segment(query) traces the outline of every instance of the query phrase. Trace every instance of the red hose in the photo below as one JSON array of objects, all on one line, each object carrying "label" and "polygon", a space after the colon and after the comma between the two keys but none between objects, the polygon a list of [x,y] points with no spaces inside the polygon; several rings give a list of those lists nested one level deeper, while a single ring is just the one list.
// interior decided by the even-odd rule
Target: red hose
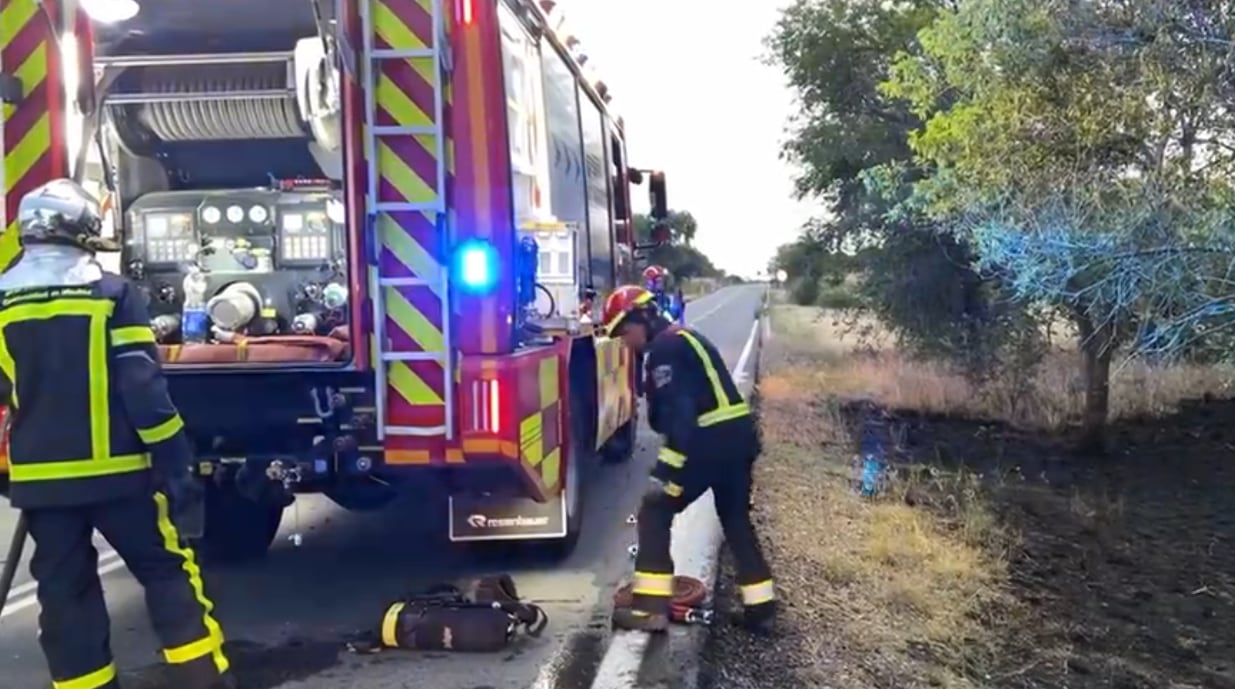
[{"label": "red hose", "polygon": [[[674,593],[671,601],[670,614],[671,619],[676,622],[685,622],[688,612],[702,607],[708,596],[707,586],[697,578],[678,575],[673,579]],[[618,608],[630,608],[633,603],[632,585],[628,583],[620,587],[614,594],[614,605]]]}]

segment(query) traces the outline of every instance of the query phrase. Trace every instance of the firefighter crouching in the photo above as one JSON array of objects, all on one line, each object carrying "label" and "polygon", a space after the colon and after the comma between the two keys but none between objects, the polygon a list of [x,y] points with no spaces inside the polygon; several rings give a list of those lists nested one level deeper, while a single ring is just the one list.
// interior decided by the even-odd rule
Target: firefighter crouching
[{"label": "firefighter crouching", "polygon": [[101,237],[102,219],[98,204],[83,188],[69,180],[55,180],[31,192],[20,202],[18,222],[23,255],[0,279],[0,387],[8,390],[11,414],[9,499],[25,513],[35,548],[30,567],[38,586],[40,641],[56,689],[118,689],[117,673],[109,647],[109,622],[91,533],[98,529],[145,589],[148,611],[172,674],[167,686],[179,689],[223,689],[233,686],[221,630],[205,592],[198,563],[176,527],[204,510],[203,489],[190,474],[191,448],[161,371],[145,300],[137,288],[122,277],[104,272],[94,258],[96,251],[117,251],[116,242]]},{"label": "firefighter crouching", "polygon": [[716,348],[698,332],[669,322],[658,309],[654,294],[637,286],[623,286],[614,291],[605,302],[604,321],[610,335],[621,338],[636,354],[647,353],[645,386],[651,427],[663,436],[663,442],[638,512],[638,544],[633,585],[633,607],[614,610],[614,626],[651,632],[668,629],[674,567],[670,552],[671,529],[674,516],[711,488],[725,536],[735,559],[743,606],[742,622],[756,631],[769,631],[777,608],[771,575],[750,518],[751,472],[760,450],[757,429],[752,415]]}]

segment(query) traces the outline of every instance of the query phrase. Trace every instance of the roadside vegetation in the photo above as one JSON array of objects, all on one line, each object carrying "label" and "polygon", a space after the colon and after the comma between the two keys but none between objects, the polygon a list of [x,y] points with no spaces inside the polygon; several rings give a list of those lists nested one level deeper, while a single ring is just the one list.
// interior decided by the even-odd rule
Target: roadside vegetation
[{"label": "roadside vegetation", "polygon": [[[669,242],[650,251],[642,263],[663,266],[669,270],[674,280],[680,280],[686,293],[703,293],[715,289],[714,283],[719,284],[731,279],[723,270],[716,267],[707,256],[693,245],[698,229],[698,220],[688,211],[671,210],[666,220],[670,233]],[[640,243],[650,242],[654,222],[648,215],[636,214],[634,220],[636,241]],[[697,283],[697,287],[691,287],[692,283]]]},{"label": "roadside vegetation", "polygon": [[[767,59],[781,68],[801,107],[789,125],[784,157],[799,170],[797,191],[820,211],[768,266],[787,273],[759,388],[767,450],[758,467],[759,516],[789,608],[774,653],[732,631],[717,631],[713,651],[713,687],[991,687],[1166,689],[1235,687],[1235,282],[1235,6],[1228,0],[902,0],[796,0],[786,8],[767,41]],[[854,494],[851,463],[873,435],[881,435],[887,482],[874,500]]]},{"label": "roadside vegetation", "polygon": [[[975,382],[957,369],[899,352],[892,338],[866,319],[856,331],[839,312],[780,303],[769,309],[772,337],[764,343],[758,399],[766,449],[756,469],[756,517],[787,607],[773,647],[731,628],[717,628],[709,646],[705,686],[713,689],[782,686],[864,689],[870,687],[1163,688],[1235,687],[1235,461],[1235,404],[1215,402],[1235,385],[1235,373],[1187,365],[1119,368],[1112,379],[1111,459],[1100,461],[1076,454],[1071,434],[1084,405],[1075,344],[1061,343],[1033,377]],[[872,423],[886,429],[888,473],[876,498],[861,497],[855,489],[859,440]],[[725,564],[718,596],[724,602],[732,598],[732,570]]]}]

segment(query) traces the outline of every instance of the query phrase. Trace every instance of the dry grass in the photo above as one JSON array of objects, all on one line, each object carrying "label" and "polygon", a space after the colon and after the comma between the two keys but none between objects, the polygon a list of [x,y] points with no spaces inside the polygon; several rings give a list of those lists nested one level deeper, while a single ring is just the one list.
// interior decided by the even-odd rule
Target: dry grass
[{"label": "dry grass", "polygon": [[[1003,554],[1008,540],[981,499],[974,477],[918,474],[908,482],[893,485],[879,501],[857,497],[851,486],[847,435],[834,398],[868,396],[886,404],[894,400],[938,408],[964,398],[961,379],[942,378],[936,369],[917,368],[911,380],[887,370],[893,352],[858,357],[837,338],[830,319],[816,320],[810,310],[775,305],[772,310],[773,341],[765,345],[766,364],[759,388],[766,449],[757,483],[778,566],[795,617],[828,620],[832,634],[807,636],[823,646],[840,646],[859,655],[880,654],[882,667],[865,671],[923,678],[936,686],[965,686],[988,665],[998,649],[988,632],[990,614],[1009,606],[1001,588],[1007,572]],[[933,492],[951,496],[946,512],[908,505],[903,496],[928,481]],[[807,685],[836,679],[834,667],[798,679]],[[827,648],[814,648],[806,655],[827,658]]]},{"label": "dry grass", "polygon": [[[1005,530],[980,476],[918,465],[889,484],[877,499],[860,498],[853,489],[853,442],[837,398],[867,398],[884,407],[1003,420],[1028,427],[1059,428],[1079,413],[1081,398],[1075,363],[1065,352],[1056,353],[1026,390],[977,389],[947,368],[902,357],[887,341],[858,349],[856,338],[815,310],[774,304],[770,311],[773,337],[764,344],[759,392],[765,451],[756,468],[756,515],[784,598],[787,634],[770,649],[722,637],[716,651],[724,680],[715,686],[730,689],[776,685],[852,689],[880,686],[962,689],[1007,685],[1017,673],[1033,613],[1017,600],[1011,581],[1011,555],[1024,550],[1018,536]],[[1152,369],[1127,366],[1115,375],[1112,399],[1117,417],[1173,411],[1181,399],[1230,391],[1232,375],[1194,367]],[[1116,516],[1125,510],[1122,496],[1075,491],[1061,497],[1065,509],[1080,522]]]},{"label": "dry grass", "polygon": [[[758,500],[794,625],[826,623],[827,634],[803,633],[815,647],[806,649],[805,657],[823,659],[837,646],[860,657],[881,659],[852,678],[855,687],[874,680],[875,675],[918,679],[934,686],[968,687],[998,653],[991,616],[1012,608],[1003,591],[1008,539],[981,498],[975,476],[918,473],[908,481],[893,483],[879,500],[862,499],[851,485],[848,444],[837,444],[844,432],[836,408],[825,399],[837,388],[859,393],[859,383],[833,350],[778,346],[797,336],[781,317],[774,321],[777,343],[764,349],[768,356],[759,389],[766,450],[757,474]],[[834,686],[838,670],[831,664],[800,668],[797,679],[804,686]],[[904,500],[906,492],[924,490],[946,497],[943,510],[912,506]]]},{"label": "dry grass", "polygon": [[[779,345],[790,352],[790,358],[804,364],[794,377],[805,376],[814,387],[841,397],[867,397],[888,408],[1006,421],[1020,427],[1055,431],[1078,420],[1083,407],[1084,389],[1077,352],[1058,349],[1049,353],[1033,379],[999,380],[979,388],[943,364],[911,360],[895,351],[889,338],[876,335],[871,342],[863,342],[832,314],[818,309],[781,304],[770,310],[775,330],[783,338]],[[1191,365],[1152,367],[1136,361],[1117,366],[1111,381],[1111,413],[1112,419],[1164,415],[1177,411],[1179,401],[1207,396],[1230,396],[1235,389],[1235,370]],[[878,333],[874,323],[865,323],[866,329]]]}]

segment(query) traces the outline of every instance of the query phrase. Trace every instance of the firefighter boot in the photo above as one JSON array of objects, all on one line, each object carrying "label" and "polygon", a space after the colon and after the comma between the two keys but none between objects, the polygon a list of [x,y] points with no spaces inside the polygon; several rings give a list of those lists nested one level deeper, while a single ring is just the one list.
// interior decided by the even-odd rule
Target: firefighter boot
[{"label": "firefighter boot", "polygon": [[744,606],[740,620],[741,626],[754,633],[764,635],[770,635],[774,630],[777,613],[777,601],[774,600],[754,605]]},{"label": "firefighter boot", "polygon": [[656,633],[667,632],[669,625],[669,619],[666,613],[653,613],[635,609],[630,607],[621,607],[614,610],[612,618],[612,624],[615,629],[635,631],[643,631]]}]

